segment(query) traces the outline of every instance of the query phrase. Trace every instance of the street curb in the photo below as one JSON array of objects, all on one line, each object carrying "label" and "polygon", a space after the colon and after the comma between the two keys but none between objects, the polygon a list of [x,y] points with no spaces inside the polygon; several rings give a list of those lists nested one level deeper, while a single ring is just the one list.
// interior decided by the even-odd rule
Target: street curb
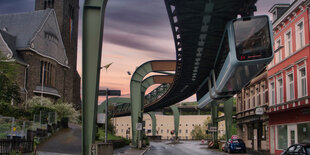
[{"label": "street curb", "polygon": [[148,146],[143,152],[138,155],[144,155],[144,153],[146,153],[150,148],[150,146]]}]

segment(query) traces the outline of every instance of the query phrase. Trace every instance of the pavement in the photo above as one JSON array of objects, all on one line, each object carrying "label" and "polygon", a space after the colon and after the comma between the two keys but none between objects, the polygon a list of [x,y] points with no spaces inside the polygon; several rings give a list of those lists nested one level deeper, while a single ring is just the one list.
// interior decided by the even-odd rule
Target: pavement
[{"label": "pavement", "polygon": [[[150,148],[143,154],[148,155],[227,155],[229,154],[224,152],[217,150],[219,149],[210,149],[206,146],[208,145],[200,145],[200,141],[182,141],[178,144],[172,144],[168,141],[164,142],[151,142],[151,144]],[[248,153],[232,153],[235,155],[256,155],[257,153],[258,152],[248,151]]]},{"label": "pavement", "polygon": [[82,151],[81,146],[82,141],[81,130],[81,126],[69,124],[69,128],[68,129],[64,129],[57,133],[51,137],[50,137],[48,141],[44,142],[38,146],[38,150],[37,151],[39,155],[57,155],[61,154],[64,155],[81,154]]},{"label": "pavement", "polygon": [[[126,147],[114,150],[113,154],[116,155],[143,155],[148,151],[149,147],[147,148],[139,149],[131,148],[130,146],[126,146]],[[123,149],[123,151],[118,151],[122,149]]]}]

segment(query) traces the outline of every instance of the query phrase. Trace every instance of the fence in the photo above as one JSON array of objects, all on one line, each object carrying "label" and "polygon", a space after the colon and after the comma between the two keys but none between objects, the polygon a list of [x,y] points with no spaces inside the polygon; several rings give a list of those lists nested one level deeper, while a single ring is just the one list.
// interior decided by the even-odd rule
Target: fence
[{"label": "fence", "polygon": [[8,140],[0,140],[0,154],[7,154],[19,152],[20,153],[29,153],[33,152],[33,141],[19,140],[12,140],[6,139]]}]

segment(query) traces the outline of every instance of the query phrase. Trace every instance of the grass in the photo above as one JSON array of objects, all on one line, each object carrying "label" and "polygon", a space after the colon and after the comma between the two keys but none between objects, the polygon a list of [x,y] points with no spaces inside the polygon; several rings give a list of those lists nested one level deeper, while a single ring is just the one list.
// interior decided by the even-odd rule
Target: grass
[{"label": "grass", "polygon": [[[114,135],[108,132],[108,136],[107,134],[108,138],[106,139],[111,140],[122,140],[126,138],[122,138],[124,137]],[[100,129],[98,131],[99,136],[99,140],[104,140],[105,134],[104,130]]]}]

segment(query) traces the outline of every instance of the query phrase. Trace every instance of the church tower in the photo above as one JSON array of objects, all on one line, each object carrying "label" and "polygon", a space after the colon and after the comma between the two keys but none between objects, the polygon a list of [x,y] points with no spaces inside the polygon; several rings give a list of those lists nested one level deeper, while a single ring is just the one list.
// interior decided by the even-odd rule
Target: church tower
[{"label": "church tower", "polygon": [[68,64],[70,68],[66,71],[65,75],[64,84],[66,87],[66,89],[62,95],[63,101],[67,102],[71,102],[79,106],[81,102],[80,97],[80,77],[76,69],[77,63],[77,52],[78,30],[79,8],[79,0],[35,0],[35,10],[41,10],[50,8],[55,10],[60,31],[62,36],[62,40],[64,44],[68,60]]}]

